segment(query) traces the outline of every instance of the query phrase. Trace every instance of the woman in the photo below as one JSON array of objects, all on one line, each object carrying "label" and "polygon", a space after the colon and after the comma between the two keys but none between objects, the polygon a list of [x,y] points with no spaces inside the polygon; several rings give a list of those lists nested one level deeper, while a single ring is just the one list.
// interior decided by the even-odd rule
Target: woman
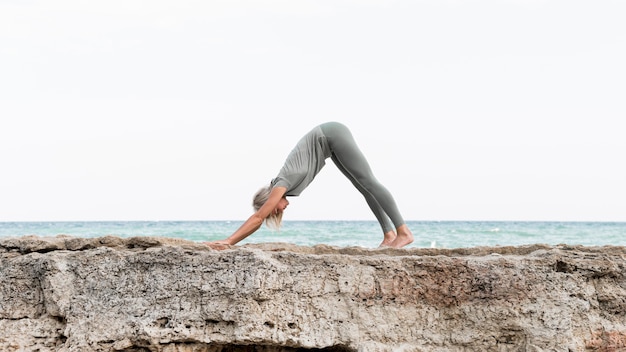
[{"label": "woman", "polygon": [[255,212],[245,223],[229,237],[224,240],[206,243],[214,249],[224,249],[241,241],[256,231],[265,221],[268,226],[279,228],[281,223],[283,212],[289,204],[286,196],[298,196],[312,181],[325,164],[325,160],[330,157],[339,169],[363,195],[382,228],[384,236],[380,246],[400,248],[413,242],[413,235],[400,214],[394,199],[388,190],[376,180],[367,161],[358,147],[351,133],[345,125],[335,122],[328,122],[314,128],[302,138],[288,156],[277,177],[273,179],[269,185],[259,190],[254,196],[253,205]]}]

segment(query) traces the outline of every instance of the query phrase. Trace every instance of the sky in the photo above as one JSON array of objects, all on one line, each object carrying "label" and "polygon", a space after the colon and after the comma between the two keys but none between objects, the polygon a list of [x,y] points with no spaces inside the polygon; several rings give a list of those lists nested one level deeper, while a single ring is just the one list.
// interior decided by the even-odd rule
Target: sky
[{"label": "sky", "polygon": [[[341,121],[349,127],[379,180],[390,190],[406,220],[626,221],[626,141],[623,124],[626,112],[626,1],[532,0],[319,0],[315,1],[263,0],[258,1],[134,0],[81,1],[0,0],[0,221],[193,220],[245,220],[251,213],[252,193],[275,177],[292,147],[308,130],[325,121]],[[362,197],[328,159],[327,165],[300,197],[291,198],[284,220],[375,220]]]}]

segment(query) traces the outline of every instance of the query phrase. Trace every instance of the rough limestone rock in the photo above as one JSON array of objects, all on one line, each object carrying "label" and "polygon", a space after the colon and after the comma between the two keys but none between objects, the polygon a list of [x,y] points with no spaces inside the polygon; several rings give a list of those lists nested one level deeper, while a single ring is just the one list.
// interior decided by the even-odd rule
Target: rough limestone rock
[{"label": "rough limestone rock", "polygon": [[543,245],[456,249],[387,249],[339,248],[326,246],[302,247],[285,244],[248,245],[218,252],[199,244],[180,240],[139,237],[126,239],[105,237],[91,239],[62,236],[51,238],[29,237],[0,239],[0,351],[306,351],[618,351],[626,349],[626,247],[547,246]]}]

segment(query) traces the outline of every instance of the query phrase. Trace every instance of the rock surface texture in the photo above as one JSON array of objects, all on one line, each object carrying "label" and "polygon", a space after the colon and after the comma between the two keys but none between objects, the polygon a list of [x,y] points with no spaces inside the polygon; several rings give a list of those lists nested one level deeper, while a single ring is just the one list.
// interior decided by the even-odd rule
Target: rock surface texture
[{"label": "rock surface texture", "polygon": [[173,239],[138,237],[124,239],[116,237],[84,238],[61,236],[51,238],[29,237],[0,239],[0,351],[293,351],[626,351],[626,247],[531,246],[452,249],[386,249],[340,248],[324,246],[302,247],[285,244],[248,245],[217,252],[201,244]]}]

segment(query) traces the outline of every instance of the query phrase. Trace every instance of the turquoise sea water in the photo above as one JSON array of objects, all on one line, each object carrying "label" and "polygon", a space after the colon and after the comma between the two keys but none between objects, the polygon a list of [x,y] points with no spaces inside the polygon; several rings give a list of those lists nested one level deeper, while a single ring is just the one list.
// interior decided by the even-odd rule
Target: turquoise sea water
[{"label": "turquoise sea water", "polygon": [[[626,222],[523,222],[477,221],[411,221],[407,222],[417,239],[409,247],[457,248],[462,247],[521,245],[538,243],[554,245],[559,244],[582,245],[592,246],[599,245],[613,245],[626,246]],[[102,222],[0,222],[0,237],[12,237],[29,235],[52,236],[63,234],[78,237],[99,237],[109,235],[123,237],[146,236],[158,236],[180,238],[195,241],[206,241],[222,239],[228,236],[241,225],[242,221],[106,221]],[[382,236],[378,223],[374,221],[285,221],[282,229],[278,232],[263,227],[241,243],[282,242],[308,246],[319,244],[325,244],[342,247],[355,246],[374,248],[381,242]]]}]

